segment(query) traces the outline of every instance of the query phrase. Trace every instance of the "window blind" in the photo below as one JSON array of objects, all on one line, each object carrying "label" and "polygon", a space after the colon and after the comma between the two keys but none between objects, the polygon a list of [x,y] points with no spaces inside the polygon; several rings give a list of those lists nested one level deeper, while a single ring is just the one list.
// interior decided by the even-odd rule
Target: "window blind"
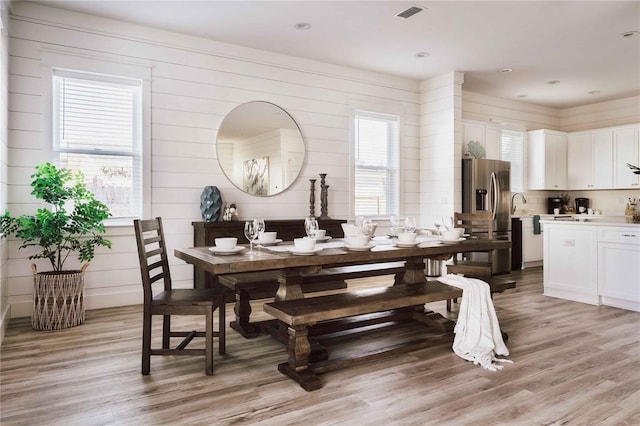
[{"label": "window blind", "polygon": [[523,162],[524,154],[523,150],[524,142],[524,132],[508,130],[502,130],[501,143],[501,159],[505,161],[510,161],[511,165],[510,172],[510,178],[511,192],[524,192],[524,169]]},{"label": "window blind", "polygon": [[399,117],[364,111],[357,111],[355,117],[355,216],[380,216],[394,214],[398,214],[399,206]]},{"label": "window blind", "polygon": [[54,72],[53,82],[54,92],[54,149],[57,154],[60,166],[84,173],[88,189],[92,191],[98,199],[109,206],[113,218],[141,217],[142,195],[141,147],[142,140],[141,129],[141,82],[132,80],[65,71]]}]

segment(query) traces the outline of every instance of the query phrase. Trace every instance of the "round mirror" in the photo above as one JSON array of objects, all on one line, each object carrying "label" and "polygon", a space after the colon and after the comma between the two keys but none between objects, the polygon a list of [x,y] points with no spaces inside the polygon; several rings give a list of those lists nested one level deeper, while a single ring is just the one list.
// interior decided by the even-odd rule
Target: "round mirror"
[{"label": "round mirror", "polygon": [[226,177],[238,188],[251,195],[268,196],[277,194],[285,190],[294,182],[301,170],[305,154],[305,148],[301,132],[296,122],[285,110],[271,103],[262,101],[254,101],[240,105],[227,114],[221,124],[217,135],[216,148],[219,164]]}]

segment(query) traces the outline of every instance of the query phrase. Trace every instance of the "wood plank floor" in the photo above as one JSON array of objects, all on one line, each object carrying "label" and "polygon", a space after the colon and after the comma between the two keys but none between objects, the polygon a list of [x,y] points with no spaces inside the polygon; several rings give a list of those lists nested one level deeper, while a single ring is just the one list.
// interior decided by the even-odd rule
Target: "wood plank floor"
[{"label": "wood plank floor", "polygon": [[[7,425],[133,425],[179,424],[232,425],[244,424],[289,425],[640,425],[640,313],[577,303],[542,296],[542,269],[530,269],[513,274],[518,281],[518,288],[495,296],[494,302],[502,328],[511,335],[507,343],[514,363],[497,372],[487,371],[457,357],[445,341],[428,348],[321,375],[322,389],[308,393],[275,369],[277,364],[286,360],[285,349],[266,335],[248,341],[229,329],[226,357],[216,354],[214,376],[205,376],[202,357],[152,357],[151,376],[140,375],[141,306],[88,311],[85,325],[55,332],[33,332],[27,320],[12,320],[0,355],[0,424]],[[372,285],[376,279],[353,281],[350,286]],[[444,301],[428,306],[444,313]],[[232,305],[227,305],[228,317],[233,318]],[[257,311],[262,302],[252,304]],[[197,321],[186,319],[187,326]]]}]

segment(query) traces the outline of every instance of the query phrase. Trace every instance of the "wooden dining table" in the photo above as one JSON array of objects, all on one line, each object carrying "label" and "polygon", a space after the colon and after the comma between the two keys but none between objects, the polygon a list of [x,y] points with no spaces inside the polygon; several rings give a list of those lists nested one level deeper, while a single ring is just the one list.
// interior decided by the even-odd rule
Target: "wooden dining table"
[{"label": "wooden dining table", "polygon": [[510,247],[512,242],[503,240],[471,239],[450,243],[445,243],[433,238],[422,241],[414,247],[399,247],[393,239],[376,238],[374,247],[367,251],[355,251],[347,248],[342,239],[337,239],[327,243],[320,243],[316,246],[323,249],[311,255],[296,255],[285,249],[292,242],[286,242],[275,251],[264,248],[254,248],[254,253],[250,255],[248,247],[240,253],[227,255],[217,254],[209,247],[176,248],[174,252],[176,257],[210,274],[221,275],[273,270],[278,271],[279,288],[275,296],[275,301],[305,298],[300,283],[302,274],[314,273],[327,266],[380,263],[398,261],[405,261],[404,272],[395,283],[417,284],[426,282],[425,269],[425,259],[444,260],[458,253],[473,251],[485,251]]}]

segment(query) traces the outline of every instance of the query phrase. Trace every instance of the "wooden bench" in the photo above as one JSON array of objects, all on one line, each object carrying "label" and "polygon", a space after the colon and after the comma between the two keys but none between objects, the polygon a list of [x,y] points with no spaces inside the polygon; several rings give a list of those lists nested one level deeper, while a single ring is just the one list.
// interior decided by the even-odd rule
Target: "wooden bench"
[{"label": "wooden bench", "polygon": [[[410,313],[410,318],[447,333],[449,338],[455,324],[434,312],[425,310],[424,304],[436,301],[449,300],[462,296],[462,290],[437,281],[431,281],[421,284],[398,284],[388,287],[342,293],[309,298],[266,303],[263,310],[288,326],[288,341],[287,345],[288,361],[277,366],[279,371],[295,380],[307,391],[317,390],[322,385],[316,374],[332,371],[359,362],[366,362],[386,355],[411,351],[433,343],[433,339],[425,339],[421,341],[389,348],[379,351],[370,351],[362,356],[356,356],[319,363],[310,363],[311,347],[309,339],[309,328],[319,323],[338,320],[345,318],[394,310],[403,310]],[[495,283],[488,281],[492,292],[503,291],[507,288],[512,288],[508,278]],[[516,282],[511,280],[514,287]]]},{"label": "wooden bench", "polygon": [[[229,326],[237,331],[246,338],[256,337],[259,333],[259,329],[250,322],[251,307],[250,300],[274,297],[279,287],[278,278],[278,271],[262,271],[218,276],[218,283],[232,290],[235,295],[235,303],[234,310],[236,318]],[[302,291],[306,293],[340,289],[345,289],[347,285],[345,280],[349,279],[396,274],[396,281],[402,278],[404,271],[404,262],[386,262],[379,263],[339,266],[324,268],[313,274],[303,274],[301,284]]]},{"label": "wooden bench", "polygon": [[[476,277],[488,283],[490,287],[491,297],[495,293],[501,293],[508,289],[512,289],[516,287],[516,281],[508,277],[509,276],[504,276],[481,277]],[[457,303],[457,298],[452,299],[448,299],[446,302],[446,308],[448,312],[451,312],[451,305],[452,301]],[[507,338],[509,337],[506,334],[503,335]]]}]

